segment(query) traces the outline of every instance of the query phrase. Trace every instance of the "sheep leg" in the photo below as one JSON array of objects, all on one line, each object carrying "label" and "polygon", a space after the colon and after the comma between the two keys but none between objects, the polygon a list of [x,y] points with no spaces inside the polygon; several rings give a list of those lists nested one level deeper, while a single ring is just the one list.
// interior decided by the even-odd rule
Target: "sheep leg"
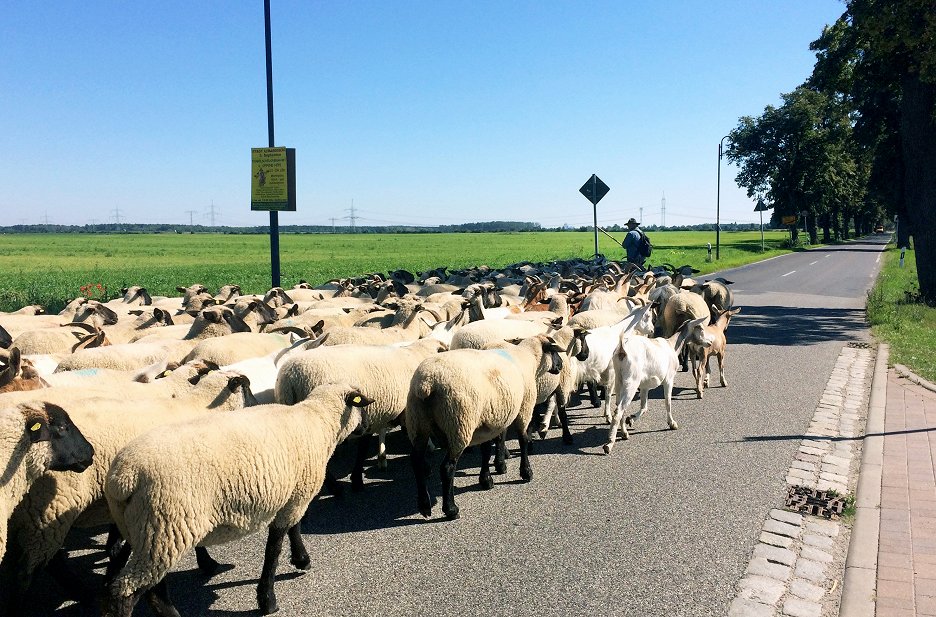
[{"label": "sheep leg", "polygon": [[520,477],[523,482],[528,482],[532,480],[532,470],[529,460],[529,439],[526,431],[527,427],[521,418],[522,412],[514,422],[513,426],[517,433],[520,453]]},{"label": "sheep leg", "polygon": [[538,435],[540,439],[545,439],[548,430],[551,424],[553,416],[553,413],[557,405],[556,406],[555,394],[553,394],[546,400],[546,411],[542,417],[538,427]]},{"label": "sheep leg", "polygon": [[601,400],[598,393],[597,386],[593,381],[587,382],[587,386],[591,403],[593,408],[598,408],[601,404]]},{"label": "sheep leg", "polygon": [[503,433],[494,439],[495,445],[494,464],[495,472],[498,474],[502,474],[506,473],[506,458],[508,458],[509,454],[506,447],[505,434]]},{"label": "sheep leg", "polygon": [[679,355],[680,366],[680,370],[684,372],[689,371],[688,362],[689,355],[688,350],[688,346],[684,346]]},{"label": "sheep leg", "polygon": [[485,442],[480,445],[481,461],[481,465],[478,485],[484,490],[489,490],[493,488],[494,482],[490,472],[490,461],[492,450],[495,446],[494,440]]},{"label": "sheep leg", "polygon": [[299,524],[291,526],[287,531],[290,545],[290,551],[291,555],[290,562],[293,566],[300,570],[309,570],[311,566],[310,558],[303,541]]},{"label": "sheep leg", "polygon": [[148,602],[154,613],[160,617],[180,617],[180,615],[171,602],[168,596],[168,592],[165,579],[163,579],[152,588],[145,593]]},{"label": "sheep leg", "polygon": [[332,472],[333,459],[329,459],[326,468],[324,483],[325,486],[333,496],[340,497],[343,493],[344,489],[341,484],[337,479],[333,471]]},{"label": "sheep leg", "polygon": [[433,504],[428,485],[428,478],[430,469],[427,454],[427,443],[425,439],[421,445],[414,445],[410,458],[415,477],[417,489],[417,501],[419,512],[425,517],[430,517]]},{"label": "sheep leg", "polygon": [[355,460],[351,476],[352,491],[359,491],[363,489],[364,484],[363,480],[364,464],[368,455],[368,450],[372,442],[372,435],[362,435],[358,440]]},{"label": "sheep leg", "polygon": [[268,615],[278,611],[278,606],[274,592],[275,574],[282,548],[284,539],[287,534],[288,529],[270,525],[265,551],[264,561],[257,589],[257,595],[258,603],[261,614]]},{"label": "sheep leg", "polygon": [[220,563],[213,559],[205,547],[200,546],[196,546],[195,549],[196,560],[199,570],[208,577],[215,575],[218,571],[220,567]]},{"label": "sheep leg", "polygon": [[377,465],[378,469],[383,470],[387,469],[386,439],[388,431],[385,427],[378,432],[378,448]]},{"label": "sheep leg", "polygon": [[725,374],[725,352],[717,354],[718,369],[719,373],[720,383],[722,387],[727,387],[728,385]]},{"label": "sheep leg", "polygon": [[573,445],[573,439],[569,428],[569,424],[566,406],[557,401],[557,412],[560,422],[562,430],[562,435],[563,443],[567,445]]},{"label": "sheep leg", "polygon": [[95,595],[78,582],[73,571],[68,567],[66,552],[61,548],[53,557],[48,564],[47,569],[51,576],[62,588],[65,593],[66,597],[76,601],[85,606],[93,606],[96,601]]},{"label": "sheep leg", "polygon": [[443,500],[442,510],[448,520],[454,520],[459,518],[459,509],[454,500],[454,479],[458,456],[453,456],[451,449],[447,453],[440,467],[440,477],[442,482]]}]

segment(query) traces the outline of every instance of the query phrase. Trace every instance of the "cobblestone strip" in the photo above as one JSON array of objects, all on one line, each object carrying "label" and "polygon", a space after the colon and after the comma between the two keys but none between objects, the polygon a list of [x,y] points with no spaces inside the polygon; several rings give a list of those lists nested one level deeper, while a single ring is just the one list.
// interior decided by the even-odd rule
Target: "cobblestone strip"
[{"label": "cobblestone strip", "polygon": [[[824,617],[838,614],[838,582],[843,575],[848,531],[845,523],[774,508],[768,514],[737,594],[729,608],[729,617]],[[838,359],[807,431],[788,471],[786,480],[789,485],[802,486],[822,491],[833,490],[844,496],[856,482],[858,466],[855,459],[862,418],[866,409],[873,369],[874,350],[844,347]]]}]

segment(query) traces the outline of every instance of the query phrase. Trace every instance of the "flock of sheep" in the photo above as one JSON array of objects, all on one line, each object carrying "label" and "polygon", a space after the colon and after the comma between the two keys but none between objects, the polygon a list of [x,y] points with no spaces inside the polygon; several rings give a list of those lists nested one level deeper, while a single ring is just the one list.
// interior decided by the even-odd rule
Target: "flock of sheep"
[{"label": "flock of sheep", "polygon": [[[455,468],[469,446],[480,446],[480,487],[492,489],[491,457],[497,474],[506,472],[506,437],[518,439],[521,480],[532,480],[527,444],[534,434],[544,439],[556,416],[565,443],[573,443],[565,407],[586,386],[594,406],[601,405],[610,429],[605,454],[646,410],[649,390],[662,385],[669,427],[676,429],[670,397],[678,365],[691,363],[699,398],[708,383],[709,357],[716,356],[721,386],[725,386],[725,331],[735,309],[728,280],[694,281],[689,267],[634,271],[616,262],[574,260],[449,272],[443,268],[416,276],[404,271],[333,281],[314,289],[306,283],[252,297],[231,284],[211,295],[201,284],[179,289],[182,297],[151,297],[143,287],[126,288],[122,298],[103,303],[78,297],[53,316],[34,306],[0,316],[0,423],[0,590],[9,595],[0,601],[13,615],[24,614],[24,595],[36,571],[46,566],[74,599],[94,605],[98,595],[74,584],[62,548],[70,528],[111,525],[103,614],[128,617],[143,595],[159,616],[178,615],[166,591],[165,575],[193,548],[201,570],[212,574],[218,567],[205,548],[269,529],[257,598],[263,615],[277,611],[273,580],[284,540],[288,537],[291,565],[303,570],[311,565],[297,524],[323,485],[339,490],[327,467],[336,447],[348,437],[358,437],[351,487],[360,489],[372,436],[378,436],[377,466],[386,467],[385,435],[399,425],[410,439],[418,509],[427,518],[436,503],[428,484],[432,452],[441,449],[442,513],[451,520],[460,516],[454,497]],[[625,417],[625,408],[639,390],[640,409]]]}]

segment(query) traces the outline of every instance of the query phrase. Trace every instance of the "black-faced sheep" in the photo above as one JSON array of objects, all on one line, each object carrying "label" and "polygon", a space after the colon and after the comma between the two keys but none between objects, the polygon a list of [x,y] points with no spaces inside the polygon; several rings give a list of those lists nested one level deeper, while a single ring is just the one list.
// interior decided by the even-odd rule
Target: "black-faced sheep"
[{"label": "black-faced sheep", "polygon": [[[309,504],[323,484],[326,465],[336,445],[353,432],[367,431],[366,407],[371,400],[349,384],[332,384],[321,387],[297,405],[265,405],[241,412],[178,425],[173,432],[151,431],[128,444],[113,462],[105,484],[107,502],[121,533],[131,548],[128,560],[110,585],[105,615],[129,617],[137,600],[145,593],[161,615],[176,614],[166,594],[164,577],[185,552],[199,545],[206,546],[229,542],[264,529],[269,529],[264,561],[257,590],[259,609],[264,616],[278,610],[274,589],[274,578],[284,537],[298,538],[298,525]],[[292,565],[307,570],[310,559],[299,541],[299,550],[293,545]],[[203,471],[193,475],[193,467]]]}]

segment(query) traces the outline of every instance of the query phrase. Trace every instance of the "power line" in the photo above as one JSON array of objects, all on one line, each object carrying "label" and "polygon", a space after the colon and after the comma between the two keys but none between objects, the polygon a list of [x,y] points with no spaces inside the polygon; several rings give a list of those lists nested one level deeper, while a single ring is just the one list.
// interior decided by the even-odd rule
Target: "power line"
[{"label": "power line", "polygon": [[185,212],[189,214],[190,218],[190,226],[194,226],[193,219],[193,215],[198,212],[195,210],[186,210]]}]

